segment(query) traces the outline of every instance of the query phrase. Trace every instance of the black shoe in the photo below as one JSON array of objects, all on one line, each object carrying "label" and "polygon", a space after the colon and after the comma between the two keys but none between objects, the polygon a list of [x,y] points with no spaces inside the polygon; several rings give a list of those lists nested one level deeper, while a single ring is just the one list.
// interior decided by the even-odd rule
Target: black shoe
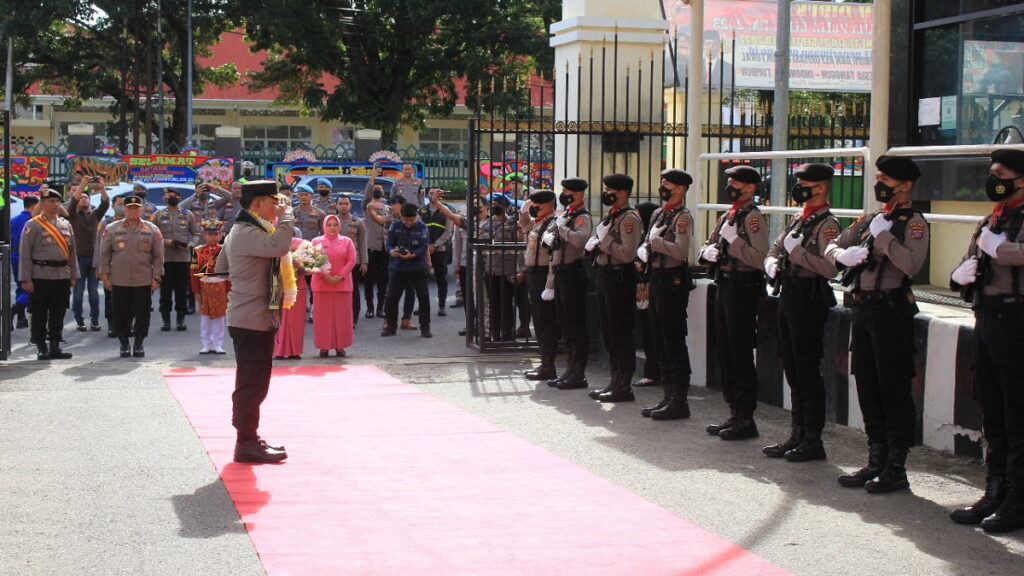
[{"label": "black shoe", "polygon": [[396,335],[396,331],[392,330],[385,330],[381,332],[381,337],[391,337]]},{"label": "black shoe", "polygon": [[458,335],[461,336],[465,336],[467,335],[467,331],[465,328],[458,330]]},{"label": "black shoe", "polygon": [[837,478],[838,483],[843,487],[852,488],[862,488],[870,480],[874,478],[882,471],[888,456],[888,447],[882,443],[873,443],[869,445],[868,462],[867,466],[849,474],[843,475]]},{"label": "black shoe", "polygon": [[120,352],[119,354],[121,358],[127,358],[132,356],[131,348],[128,342],[122,342],[120,346]]},{"label": "black shoe", "polygon": [[160,330],[165,332],[171,330],[170,322],[168,321],[164,321],[161,326]]},{"label": "black shoe", "polygon": [[663,420],[686,419],[690,418],[690,411],[688,402],[684,401],[680,402],[669,402],[667,405],[660,409],[652,411],[650,416],[652,420]]},{"label": "black shoe", "polygon": [[117,336],[116,332],[112,329],[108,328],[107,333],[107,337],[109,338],[113,338],[117,337]]},{"label": "black shoe", "polygon": [[719,431],[718,436],[720,439],[729,441],[755,438],[759,436],[756,424],[752,418],[737,418],[733,425]]},{"label": "black shoe", "polygon": [[905,462],[909,451],[905,448],[890,448],[889,454],[884,467],[878,476],[868,481],[864,486],[867,491],[873,493],[888,493],[906,489],[910,487],[905,467]]},{"label": "black shoe", "polygon": [[77,320],[77,325],[76,330],[80,332],[86,332],[88,329],[85,324],[84,320]]},{"label": "black shoe", "polygon": [[49,359],[71,359],[74,355],[72,353],[64,351],[60,348],[59,343],[54,343],[52,342],[49,349]]},{"label": "black shoe", "polygon": [[50,354],[48,348],[44,345],[37,345],[37,360],[50,360]]},{"label": "black shoe", "polygon": [[236,443],[234,454],[234,462],[261,463],[277,463],[287,459],[287,453],[282,449],[269,446],[264,440],[252,440],[241,443]]},{"label": "black shoe", "polygon": [[584,389],[589,387],[589,384],[585,376],[574,376],[563,380],[557,380],[558,383],[555,387],[560,390]]},{"label": "black shoe", "polygon": [[950,518],[958,524],[973,525],[979,524],[986,518],[995,513],[1006,497],[1006,483],[1002,477],[987,477],[985,494],[975,503],[964,508],[954,510],[950,512]]},{"label": "black shoe", "polygon": [[384,306],[385,305],[381,304],[377,306],[376,311],[376,316],[379,318],[384,318],[385,316]]},{"label": "black shoe", "polygon": [[194,315],[196,311],[194,304],[189,304],[187,308],[186,313],[188,315]]},{"label": "black shoe", "polygon": [[982,520],[981,527],[985,532],[994,533],[1005,533],[1024,528],[1024,485],[1020,479],[1010,481],[1004,500],[994,513]]},{"label": "black shoe", "polygon": [[670,401],[670,398],[664,398],[654,406],[650,407],[646,407],[641,409],[641,416],[646,417],[650,417],[653,412],[661,409],[668,405]]},{"label": "black shoe", "polygon": [[799,446],[803,436],[803,426],[791,425],[791,435],[786,441],[763,447],[762,452],[767,456],[773,458],[781,458],[789,451]]},{"label": "black shoe", "polygon": [[784,453],[784,458],[790,462],[802,462],[827,459],[827,455],[824,449],[823,444],[820,438],[805,438],[799,445]]},{"label": "black shoe", "polygon": [[445,309],[444,308],[440,308],[437,315],[440,317],[444,317],[447,316],[447,313]]},{"label": "black shoe", "polygon": [[736,417],[731,417],[723,422],[719,424],[709,424],[705,429],[709,435],[718,436],[721,431],[728,428],[732,427],[736,422]]},{"label": "black shoe", "polygon": [[558,379],[556,370],[552,367],[542,366],[531,370],[524,371],[523,375],[527,380],[534,381]]},{"label": "black shoe", "polygon": [[92,322],[90,326],[90,330],[94,332],[97,332],[101,330],[101,327],[98,322]]},{"label": "black shoe", "polygon": [[613,377],[608,385],[601,389],[589,391],[588,396],[595,400],[602,394],[608,393],[614,389],[616,380],[614,376]]},{"label": "black shoe", "polygon": [[374,316],[374,312],[372,308],[368,306],[368,308],[365,314],[365,318],[372,319]]},{"label": "black shoe", "polygon": [[179,331],[186,331],[187,327],[184,321],[179,321],[176,326],[176,330]]},{"label": "black shoe", "polygon": [[132,356],[137,358],[141,358],[145,357],[145,352],[144,347],[142,343],[136,343],[133,347]]},{"label": "black shoe", "polygon": [[597,396],[596,401],[604,403],[611,403],[635,401],[635,397],[630,386],[631,374],[618,373],[612,380],[612,389]]},{"label": "black shoe", "polygon": [[421,337],[424,338],[432,338],[432,334],[430,330],[428,329],[421,329]]}]

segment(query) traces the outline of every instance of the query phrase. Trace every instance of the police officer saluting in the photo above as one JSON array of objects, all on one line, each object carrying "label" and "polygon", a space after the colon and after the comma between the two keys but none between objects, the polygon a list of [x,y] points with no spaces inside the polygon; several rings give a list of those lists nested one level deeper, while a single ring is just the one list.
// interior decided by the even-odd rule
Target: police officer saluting
[{"label": "police officer saluting", "polygon": [[1024,262],[1024,152],[1017,150],[997,150],[990,155],[992,162],[986,188],[989,199],[997,203],[991,215],[981,221],[962,264],[953,272],[951,286],[955,289],[970,288],[976,319],[974,334],[974,382],[979,395],[983,414],[983,431],[987,446],[986,458],[988,474],[984,496],[973,505],[951,512],[951,519],[960,524],[980,524],[986,532],[1001,533],[1024,528],[1024,413],[1020,409],[1024,402],[1024,359],[1020,339],[1024,331],[1024,290],[1021,285],[1021,268]]},{"label": "police officer saluting", "polygon": [[595,235],[587,242],[586,249],[596,254],[595,263],[598,275],[597,288],[598,309],[603,341],[608,352],[611,371],[610,384],[604,389],[590,395],[599,402],[615,402],[636,400],[630,386],[635,366],[634,319],[636,284],[634,264],[643,233],[643,225],[639,213],[627,204],[633,185],[632,177],[622,174],[611,174],[603,178],[604,190],[601,195],[601,203],[610,208],[608,213],[595,230]]},{"label": "police officer saluting", "polygon": [[642,409],[641,414],[656,420],[689,418],[690,412],[687,397],[690,381],[691,369],[688,349],[686,344],[687,326],[687,309],[691,284],[688,261],[693,232],[692,216],[684,205],[685,195],[693,180],[687,172],[679,169],[670,169],[662,173],[659,194],[664,204],[653,213],[646,241],[638,251],[638,257],[649,266],[651,339],[658,350],[660,365],[660,377],[664,390],[664,397],[656,406]]},{"label": "police officer saluting", "polygon": [[800,166],[795,172],[797,181],[791,193],[793,202],[803,206],[803,212],[792,219],[786,229],[774,242],[765,261],[765,273],[781,291],[778,313],[778,330],[784,371],[791,390],[791,435],[786,441],[767,446],[762,450],[767,456],[797,462],[823,459],[827,457],[820,437],[825,421],[825,390],[819,364],[824,353],[824,329],[828,310],[837,303],[828,281],[836,275],[835,263],[824,256],[825,247],[840,234],[839,223],[829,210],[828,196],[834,169],[826,164],[812,163]]},{"label": "police officer saluting", "polygon": [[753,418],[758,392],[758,376],[755,368],[753,350],[756,346],[756,322],[758,302],[766,291],[762,269],[768,246],[768,230],[763,217],[753,200],[761,178],[757,170],[748,165],[739,165],[724,171],[728,177],[726,191],[728,198],[732,203],[731,209],[720,217],[713,233],[701,250],[700,262],[712,264],[716,271],[714,276],[717,289],[714,309],[715,337],[724,398],[730,407],[731,417],[723,423],[707,425],[706,431],[724,440],[735,440],[758,437],[758,431]]},{"label": "police officer saluting", "polygon": [[533,224],[527,236],[527,243],[525,255],[525,272],[531,312],[541,355],[541,365],[536,369],[525,372],[525,377],[529,380],[553,380],[558,378],[555,366],[555,357],[557,353],[559,333],[555,303],[555,281],[553,271],[550,265],[551,257],[550,249],[542,244],[542,239],[546,233],[554,228],[555,195],[553,191],[545,190],[532,193],[529,198],[532,204],[529,209]]},{"label": "police officer saluting", "polygon": [[[104,228],[101,239],[98,267],[99,275],[105,290],[111,293],[112,313],[114,330],[120,341],[120,357],[145,357],[144,341],[148,334],[153,291],[159,287],[164,268],[163,236],[156,225],[142,219],[143,201],[139,196],[127,196],[124,202],[124,218],[110,223]],[[134,345],[129,348],[129,334],[134,334]]]},{"label": "police officer saluting", "polygon": [[584,247],[591,235],[592,223],[590,214],[585,204],[585,193],[589,182],[579,178],[569,178],[561,182],[562,190],[558,202],[565,208],[562,216],[558,217],[542,237],[543,244],[551,249],[550,264],[554,273],[555,291],[555,304],[558,323],[565,337],[568,357],[567,369],[561,377],[548,381],[548,385],[564,390],[589,387],[585,374],[589,354],[586,305],[587,278],[583,263]]},{"label": "police officer saluting", "polygon": [[852,365],[869,445],[868,466],[838,478],[840,485],[853,488],[863,487],[873,493],[885,493],[909,488],[904,462],[915,439],[914,430],[916,415],[911,389],[911,380],[915,373],[913,319],[918,310],[911,288],[912,278],[921,268],[927,255],[929,238],[927,224],[922,215],[910,206],[911,189],[921,172],[912,160],[901,157],[882,156],[876,162],[875,198],[885,204],[884,209],[862,216],[825,249],[827,256],[847,268],[843,280],[853,280],[853,293],[851,339]]},{"label": "police officer saluting", "polygon": [[70,222],[58,215],[62,198],[58,191],[48,188],[40,190],[40,214],[27,222],[22,230],[20,244],[19,276],[23,290],[30,294],[29,309],[31,316],[31,336],[37,347],[37,359],[70,359],[73,355],[60,349],[65,314],[69,304],[71,290],[80,275],[76,255],[73,231]]}]

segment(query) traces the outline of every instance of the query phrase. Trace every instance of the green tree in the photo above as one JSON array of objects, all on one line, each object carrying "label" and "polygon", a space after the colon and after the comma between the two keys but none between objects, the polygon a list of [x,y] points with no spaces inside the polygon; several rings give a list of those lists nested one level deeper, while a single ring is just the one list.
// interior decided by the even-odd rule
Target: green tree
[{"label": "green tree", "polygon": [[533,71],[549,74],[553,60],[547,37],[548,26],[560,17],[560,2],[547,0],[312,0],[299,4],[290,0],[231,0],[247,12],[246,29],[254,50],[267,50],[263,71],[252,78],[254,87],[276,86],[283,101],[297,102],[326,120],[338,120],[381,130],[385,145],[393,143],[401,126],[421,127],[426,116],[449,116],[457,102],[459,83],[464,81],[473,104],[477,81],[489,81],[491,77],[521,78]]}]

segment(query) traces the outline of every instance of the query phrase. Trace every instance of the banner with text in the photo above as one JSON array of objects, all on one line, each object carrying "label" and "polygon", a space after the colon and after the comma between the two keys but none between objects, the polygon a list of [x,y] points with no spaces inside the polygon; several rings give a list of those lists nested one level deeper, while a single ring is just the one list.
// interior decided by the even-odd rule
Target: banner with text
[{"label": "banner with text", "polygon": [[[11,156],[11,162],[12,168],[10,174],[12,196],[23,196],[28,193],[35,193],[39,190],[49,174],[49,157],[43,156]],[[3,176],[6,169],[2,156],[0,156],[0,193],[1,195],[4,180]]]},{"label": "banner with text", "polygon": [[223,187],[228,186],[234,178],[234,158],[182,155],[158,154],[156,155],[129,155],[122,157],[127,165],[128,177],[130,181],[187,184],[209,183]]}]

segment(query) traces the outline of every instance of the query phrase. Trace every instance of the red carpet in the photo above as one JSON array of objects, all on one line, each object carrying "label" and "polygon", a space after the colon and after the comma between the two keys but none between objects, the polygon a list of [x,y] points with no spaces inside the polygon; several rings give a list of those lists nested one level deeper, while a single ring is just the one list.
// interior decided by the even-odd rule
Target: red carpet
[{"label": "red carpet", "polygon": [[779,575],[787,572],[709,532],[588,471],[369,366],[276,368],[269,396],[263,407],[261,435],[288,448],[290,458],[285,464],[257,466],[231,463],[234,435],[230,422],[231,370],[168,370],[164,376],[219,471],[269,575],[365,574],[516,575],[572,574],[671,575]]}]

